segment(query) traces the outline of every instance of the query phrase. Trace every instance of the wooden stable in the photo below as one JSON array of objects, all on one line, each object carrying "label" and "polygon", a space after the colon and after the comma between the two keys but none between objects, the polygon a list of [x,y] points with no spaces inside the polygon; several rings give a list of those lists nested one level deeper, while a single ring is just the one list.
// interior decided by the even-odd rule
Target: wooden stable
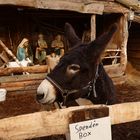
[{"label": "wooden stable", "polygon": [[[21,0],[23,1],[15,0],[6,0],[8,1],[1,0],[0,3],[1,18],[0,21],[0,31],[1,35],[0,38],[9,49],[12,50],[13,54],[16,55],[16,50],[19,43],[24,36],[28,36],[32,40],[34,40],[34,34],[36,34],[37,30],[46,31],[46,34],[53,32],[64,33],[64,26],[65,22],[69,22],[76,27],[76,31],[81,38],[84,31],[84,24],[89,25],[89,29],[91,30],[91,40],[93,40],[105,31],[112,23],[116,22],[118,26],[118,30],[113,37],[108,46],[102,58],[102,61],[107,72],[112,78],[115,84],[120,84],[125,82],[126,74],[125,72],[128,59],[133,64],[139,69],[139,34],[139,30],[140,17],[138,13],[140,8],[139,4],[135,3],[137,0],[133,0],[133,6],[132,1],[128,0],[126,6],[123,6],[125,2],[122,4],[115,2],[115,0],[109,0],[105,1],[101,0],[54,0],[46,0],[48,1],[40,0]],[[18,89],[21,93],[21,89],[29,89],[34,91],[37,87],[39,83],[38,78],[41,82],[45,77],[47,72],[47,66],[29,66],[31,67],[7,68],[0,68],[0,88],[6,88],[9,92]],[[21,84],[34,80],[35,86],[27,88],[25,84]],[[31,75],[18,75],[10,76],[11,73],[22,73],[27,71]],[[55,31],[50,28],[45,24],[54,25]],[[15,85],[10,83],[15,82],[15,80],[19,83],[15,89]],[[133,29],[133,25],[137,24],[137,28]],[[2,52],[4,48],[0,47],[0,51]],[[131,29],[128,28],[132,21]],[[134,33],[129,35],[129,30]],[[134,40],[133,35],[137,32]],[[120,2],[122,0],[116,0]],[[58,28],[55,27],[58,25]],[[46,30],[50,30],[47,32]]]},{"label": "wooden stable", "polygon": [[[100,0],[37,0],[0,0],[0,14],[2,18],[0,20],[0,33],[3,33],[0,39],[4,42],[6,46],[16,54],[17,45],[23,36],[33,36],[29,39],[34,39],[32,32],[35,33],[39,26],[43,26],[40,30],[45,30],[46,24],[58,26],[59,27],[54,29],[59,33],[63,33],[64,22],[69,22],[76,27],[78,35],[82,38],[84,23],[88,25],[91,30],[91,40],[93,40],[105,31],[112,23],[116,22],[118,26],[118,30],[113,37],[103,55],[102,60],[107,73],[111,76],[115,84],[120,84],[125,82],[127,61],[129,60],[135,67],[140,68],[139,45],[140,44],[139,37],[140,33],[139,32],[140,17],[138,13],[140,10],[140,6],[136,3],[133,5],[130,3],[126,5],[123,3],[123,5],[117,2],[124,2],[123,0],[109,0],[104,1]],[[63,134],[68,132],[68,125],[73,114],[73,112],[83,109],[92,108],[91,110],[100,109],[100,106],[84,106],[79,107],[57,110],[53,112],[39,112],[7,118],[1,119],[0,122],[0,139],[26,139],[57,134]],[[45,78],[48,68],[45,64],[41,66],[35,66],[11,68],[0,68],[0,88],[5,88],[8,92],[8,94],[20,94],[24,92],[31,93],[35,93],[37,88],[41,81]],[[109,114],[111,118],[112,124],[116,124],[139,120],[140,120],[140,115],[138,110],[140,106],[139,101],[134,103],[126,103],[109,106]],[[18,73],[22,73],[27,71],[29,75],[15,74]],[[51,29],[46,34],[50,33],[55,31]],[[133,36],[135,32],[137,33],[134,39]],[[129,30],[129,26],[132,21],[131,28]],[[46,23],[37,22],[42,20]],[[15,73],[12,77],[11,73]],[[0,50],[2,52],[2,47]],[[126,1],[130,2],[131,0]]]},{"label": "wooden stable", "polygon": [[[128,23],[129,17],[132,12],[130,9],[125,7],[118,3],[113,0],[109,0],[105,1],[101,0],[96,1],[94,0],[77,0],[79,1],[71,0],[67,1],[61,0],[55,0],[55,2],[52,0],[47,1],[37,0],[29,0],[27,3],[26,0],[21,1],[15,0],[10,0],[6,1],[0,1],[1,7],[0,6],[1,13],[1,23],[0,28],[4,28],[6,32],[0,30],[2,36],[0,37],[4,42],[9,49],[16,55],[16,51],[17,47],[23,36],[27,36],[32,40],[34,40],[34,34],[36,34],[36,30],[47,30],[46,25],[43,24],[52,24],[57,25],[52,22],[57,23],[59,29],[58,33],[63,33],[63,27],[65,22],[69,22],[76,26],[78,34],[82,36],[84,24],[89,25],[88,29],[91,29],[91,40],[93,40],[105,31],[112,23],[117,22],[118,26],[118,30],[108,45],[108,47],[105,51],[105,55],[103,57],[103,63],[108,73],[113,79],[116,84],[120,84],[125,81],[125,72],[127,61],[127,50],[128,34],[129,30],[128,27]],[[16,68],[0,69],[0,75],[5,77],[7,79],[6,75],[8,75],[12,72],[21,72],[25,71],[31,73],[43,73],[48,71],[45,67],[40,67],[37,71],[36,67],[20,68]],[[135,3],[126,6],[129,7],[139,13],[139,4]],[[138,15],[134,14],[133,21],[139,23],[140,19]],[[7,14],[11,14],[9,18],[5,18]],[[42,23],[48,17],[48,21]],[[79,23],[74,21],[78,18]],[[26,25],[22,29],[22,24]],[[52,29],[45,33],[47,34],[52,30]],[[38,29],[38,26],[41,26],[41,29]],[[58,11],[56,15],[56,10]],[[40,20],[41,22],[36,22]],[[6,9],[6,11],[3,10]]]}]

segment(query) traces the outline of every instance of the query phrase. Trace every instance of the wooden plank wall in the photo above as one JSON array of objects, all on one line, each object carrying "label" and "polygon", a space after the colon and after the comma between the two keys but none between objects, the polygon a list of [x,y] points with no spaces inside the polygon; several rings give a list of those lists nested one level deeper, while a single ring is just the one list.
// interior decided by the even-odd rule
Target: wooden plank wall
[{"label": "wooden plank wall", "polygon": [[25,92],[29,91],[27,92],[32,92],[36,91],[36,90],[38,86],[41,82],[44,78],[45,80],[46,73],[41,73],[39,74],[22,75],[8,76],[1,76],[0,79],[0,88],[5,88],[8,92],[9,93],[13,93],[13,92],[17,93],[21,93],[27,91]]}]

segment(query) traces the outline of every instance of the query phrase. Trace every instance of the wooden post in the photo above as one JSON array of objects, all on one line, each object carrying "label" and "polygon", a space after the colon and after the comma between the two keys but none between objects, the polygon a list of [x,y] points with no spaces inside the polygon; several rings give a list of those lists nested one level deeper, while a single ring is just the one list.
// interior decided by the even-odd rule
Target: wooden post
[{"label": "wooden post", "polygon": [[92,15],[91,18],[91,41],[95,40],[96,38],[96,15]]},{"label": "wooden post", "polygon": [[128,27],[127,14],[123,14],[125,15],[121,17],[120,21],[123,28],[122,31],[122,37],[121,52],[121,61],[120,59],[121,63],[120,61],[122,70],[124,72],[126,68],[127,62],[127,49],[128,35]]},{"label": "wooden post", "polygon": [[[72,107],[51,112],[43,111],[45,112],[40,112],[13,117],[2,119],[0,121],[0,139],[7,140],[17,140],[34,138],[59,134],[63,134],[68,132],[69,130],[69,124],[73,114],[77,111],[83,109],[92,109],[92,111],[96,110],[95,112],[99,113],[98,112],[98,108],[100,111],[102,107],[105,107],[103,105],[99,105],[95,106],[93,105],[91,106],[84,106]],[[111,124],[116,124],[129,122],[133,121],[140,120],[140,112],[139,110],[140,106],[140,102],[130,102],[132,103],[127,103],[119,104],[108,106],[109,108],[109,115],[111,118]],[[79,116],[79,121],[80,119],[80,114]]]},{"label": "wooden post", "polygon": [[9,47],[5,47],[7,46],[0,40],[0,44],[7,53],[8,54],[12,57],[19,66],[22,66],[18,59],[16,57],[12,52],[12,51],[7,48]]}]

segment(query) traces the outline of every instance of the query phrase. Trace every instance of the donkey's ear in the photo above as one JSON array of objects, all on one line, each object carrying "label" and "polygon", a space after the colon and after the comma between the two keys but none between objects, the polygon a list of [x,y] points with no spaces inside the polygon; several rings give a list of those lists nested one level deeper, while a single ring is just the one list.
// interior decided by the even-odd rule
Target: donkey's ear
[{"label": "donkey's ear", "polygon": [[65,23],[65,35],[67,40],[69,41],[70,47],[73,47],[74,46],[80,42],[81,42],[81,39],[76,35],[75,31],[72,26],[68,23]]},{"label": "donkey's ear", "polygon": [[87,48],[88,51],[86,51],[90,54],[88,55],[95,58],[91,58],[93,59],[99,59],[99,58],[101,54],[105,49],[107,45],[111,39],[114,33],[115,33],[117,29],[117,25],[116,23],[112,25],[108,31],[103,34],[95,40],[90,43]]}]

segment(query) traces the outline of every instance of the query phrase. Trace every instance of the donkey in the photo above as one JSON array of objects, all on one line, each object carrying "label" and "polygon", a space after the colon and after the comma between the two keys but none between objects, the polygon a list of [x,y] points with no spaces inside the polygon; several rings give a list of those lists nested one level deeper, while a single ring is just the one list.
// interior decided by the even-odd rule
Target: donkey
[{"label": "donkey", "polygon": [[114,104],[116,101],[115,88],[111,79],[105,71],[101,62],[100,61],[100,57],[102,53],[111,39],[113,35],[116,32],[117,28],[117,24],[113,24],[108,31],[103,34],[95,40],[87,44],[88,43],[82,43],[81,39],[78,37],[73,28],[69,23],[65,23],[65,35],[67,40],[68,40],[70,48],[64,55],[60,60],[56,67],[47,75],[46,79],[42,81],[37,90],[37,94],[36,97],[39,102],[43,104],[47,103],[48,104],[54,103],[56,101],[66,106],[73,106],[78,104],[74,101],[79,98],[84,98],[88,99],[94,104]]}]

